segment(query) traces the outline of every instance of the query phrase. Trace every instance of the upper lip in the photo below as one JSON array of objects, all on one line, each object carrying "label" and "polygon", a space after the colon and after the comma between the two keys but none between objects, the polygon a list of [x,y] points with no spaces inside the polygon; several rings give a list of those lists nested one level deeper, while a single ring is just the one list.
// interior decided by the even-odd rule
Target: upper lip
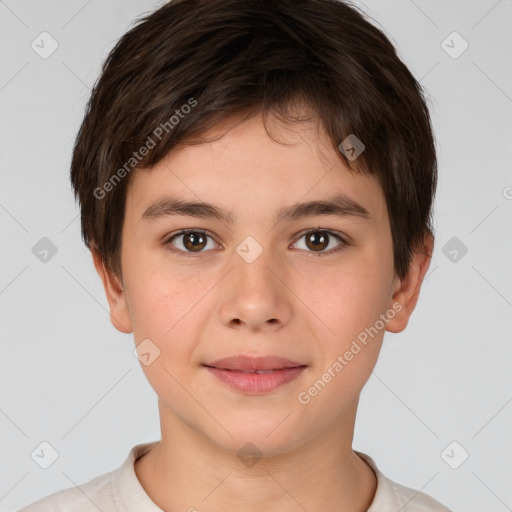
[{"label": "upper lip", "polygon": [[276,356],[262,356],[256,357],[241,355],[238,355],[220,359],[210,363],[206,363],[205,366],[216,367],[214,368],[222,369],[246,371],[262,371],[305,366],[304,364],[284,358]]}]

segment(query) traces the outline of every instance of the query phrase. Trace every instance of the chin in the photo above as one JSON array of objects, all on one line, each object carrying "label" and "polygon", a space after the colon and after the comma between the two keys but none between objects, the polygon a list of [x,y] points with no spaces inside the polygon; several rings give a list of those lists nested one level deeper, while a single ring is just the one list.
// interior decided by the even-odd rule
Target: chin
[{"label": "chin", "polygon": [[271,457],[285,454],[291,451],[301,443],[302,436],[300,432],[290,424],[285,425],[286,421],[280,424],[283,420],[283,416],[277,421],[255,421],[249,425],[230,423],[231,427],[228,429],[233,438],[223,435],[221,439],[217,439],[216,444],[226,451],[232,452],[240,458],[246,455]]}]

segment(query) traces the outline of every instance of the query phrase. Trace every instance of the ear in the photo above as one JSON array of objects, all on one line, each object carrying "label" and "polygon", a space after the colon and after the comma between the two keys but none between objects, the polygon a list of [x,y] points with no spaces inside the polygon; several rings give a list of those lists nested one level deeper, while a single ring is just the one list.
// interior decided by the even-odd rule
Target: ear
[{"label": "ear", "polygon": [[390,306],[396,313],[395,317],[386,324],[386,330],[390,332],[397,333],[403,331],[407,326],[410,317],[417,303],[422,283],[429,267],[434,246],[434,240],[431,234],[427,234],[424,239],[423,246],[414,250],[413,257],[409,270],[406,276],[401,280],[397,277],[395,281],[392,298]]},{"label": "ear", "polygon": [[91,252],[95,268],[98,273],[103,284],[109,305],[111,322],[116,329],[123,333],[132,333],[132,326],[130,317],[126,302],[125,294],[122,283],[112,270],[107,267],[97,248],[91,248]]}]

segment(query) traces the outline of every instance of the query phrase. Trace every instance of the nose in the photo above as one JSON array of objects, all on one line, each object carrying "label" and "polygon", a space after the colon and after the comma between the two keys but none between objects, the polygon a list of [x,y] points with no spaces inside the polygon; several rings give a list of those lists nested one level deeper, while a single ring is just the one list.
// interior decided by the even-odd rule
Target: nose
[{"label": "nose", "polygon": [[251,332],[271,332],[279,330],[290,321],[293,311],[291,284],[286,270],[271,253],[271,249],[265,249],[255,260],[250,263],[238,254],[233,255],[233,268],[224,281],[219,312],[223,324],[233,329],[244,330]]}]

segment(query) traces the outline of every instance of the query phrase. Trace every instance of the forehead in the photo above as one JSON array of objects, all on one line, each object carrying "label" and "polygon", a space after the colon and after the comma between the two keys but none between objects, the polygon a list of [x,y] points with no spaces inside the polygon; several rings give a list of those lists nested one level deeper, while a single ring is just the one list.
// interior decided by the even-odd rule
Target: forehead
[{"label": "forehead", "polygon": [[337,196],[344,196],[349,202],[356,203],[369,213],[371,218],[377,220],[386,213],[384,196],[379,184],[373,176],[349,171],[320,126],[314,122],[303,122],[292,125],[269,118],[266,131],[261,115],[257,115],[242,123],[235,117],[226,119],[201,136],[209,142],[177,147],[151,169],[140,169],[133,172],[128,192],[127,205],[141,218],[148,209],[170,196],[190,202],[212,203],[224,209],[234,222],[244,212],[249,215],[262,215],[272,210],[272,214],[283,213],[283,206]]}]

